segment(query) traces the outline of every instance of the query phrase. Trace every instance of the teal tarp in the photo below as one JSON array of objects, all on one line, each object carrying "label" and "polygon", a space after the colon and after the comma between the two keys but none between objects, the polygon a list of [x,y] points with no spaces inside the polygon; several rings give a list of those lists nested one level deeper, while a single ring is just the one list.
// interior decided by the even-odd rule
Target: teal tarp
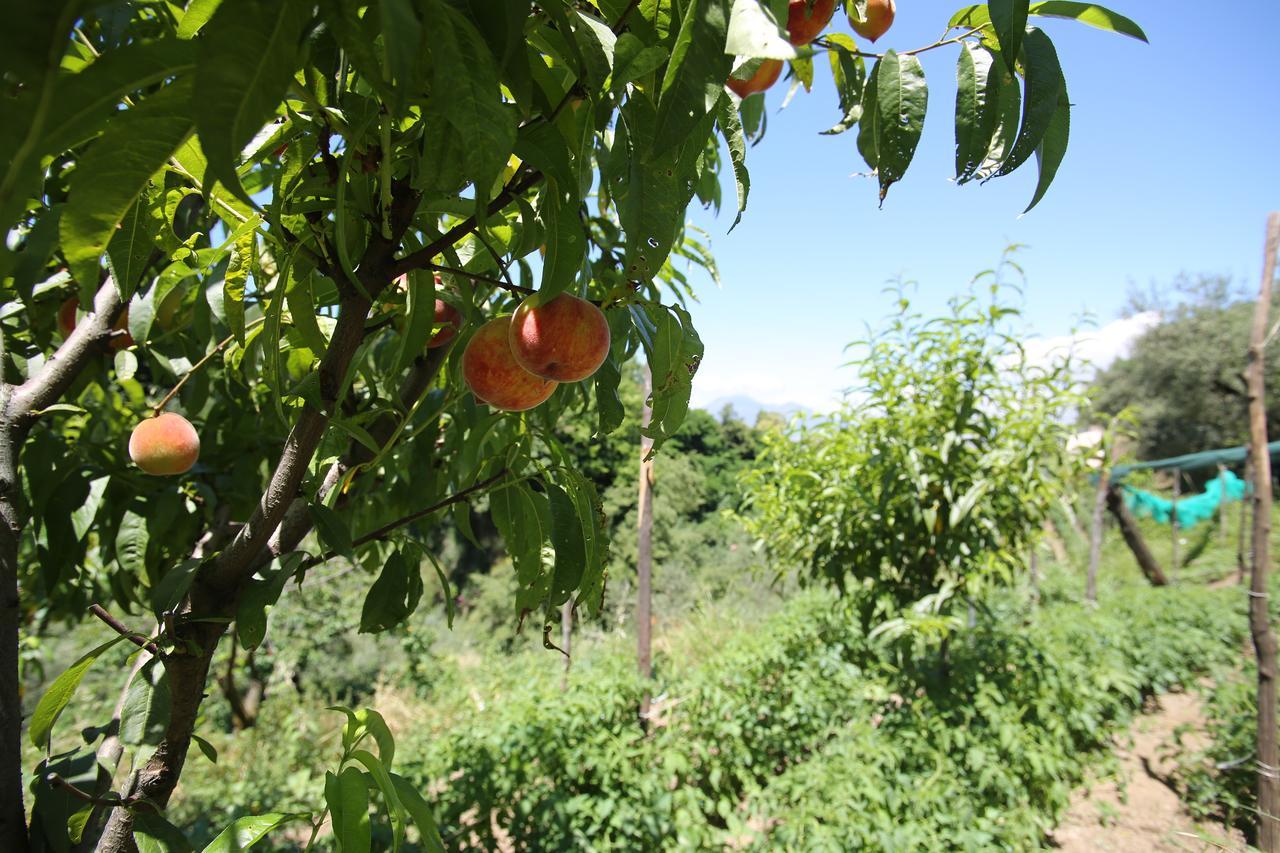
[{"label": "teal tarp", "polygon": [[[1116,483],[1132,471],[1154,469],[1169,470],[1173,469],[1188,470],[1243,462],[1247,454],[1247,447],[1241,446],[1233,448],[1205,451],[1170,458],[1116,466],[1111,471],[1111,480]],[[1280,440],[1268,445],[1269,454],[1273,458],[1280,456]]]},{"label": "teal tarp", "polygon": [[[1224,471],[1220,476],[1209,481],[1203,493],[1178,499],[1176,507],[1177,523],[1184,528],[1189,528],[1215,515],[1222,500],[1224,487],[1227,502],[1242,500],[1248,491],[1246,483],[1230,471]],[[1125,486],[1125,502],[1136,517],[1152,517],[1158,523],[1170,524],[1174,506],[1172,501],[1143,490]]]}]

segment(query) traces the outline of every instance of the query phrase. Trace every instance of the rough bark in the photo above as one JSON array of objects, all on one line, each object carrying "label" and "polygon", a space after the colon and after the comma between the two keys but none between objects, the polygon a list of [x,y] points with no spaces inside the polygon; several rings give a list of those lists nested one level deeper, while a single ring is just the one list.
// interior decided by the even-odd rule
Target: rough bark
[{"label": "rough bark", "polygon": [[1280,248],[1280,213],[1272,213],[1268,218],[1262,279],[1251,328],[1246,371],[1250,436],[1250,454],[1254,470],[1252,543],[1253,550],[1249,605],[1249,622],[1257,663],[1257,753],[1258,839],[1260,849],[1269,853],[1280,851],[1280,744],[1277,740],[1276,675],[1277,646],[1269,615],[1268,583],[1270,522],[1272,499],[1271,465],[1267,442],[1264,355],[1277,252]]},{"label": "rough bark", "polygon": [[[81,321],[37,373],[17,388],[0,381],[0,850],[20,852],[27,850],[29,842],[23,801],[21,739],[22,713],[18,667],[18,648],[21,613],[18,579],[19,544],[26,521],[21,510],[20,458],[23,443],[42,410],[60,399],[93,356],[102,352],[116,317],[123,306],[113,281],[108,278],[96,293],[92,313]],[[0,372],[5,360],[5,349],[0,338]]]},{"label": "rough bark", "polygon": [[[654,444],[651,438],[641,435],[638,506],[637,599],[636,617],[637,623],[637,658],[639,673],[646,680],[652,677],[651,633],[652,629],[652,599],[651,576],[652,571],[653,479],[653,461],[647,458]],[[642,430],[649,426],[652,412],[648,399],[652,384],[650,371],[646,365],[644,387],[645,403],[641,420]],[[646,686],[642,699],[640,711],[641,719],[647,719],[650,708],[650,695]]]},{"label": "rough bark", "polygon": [[1145,577],[1153,586],[1163,586],[1169,583],[1168,579],[1138,531],[1136,522],[1124,502],[1119,489],[1113,485],[1106,490],[1106,506],[1115,518],[1124,539],[1134,556]]},{"label": "rough bark", "polygon": [[18,654],[20,610],[18,580],[18,545],[22,524],[16,501],[18,489],[17,454],[20,441],[13,427],[0,426],[0,648],[4,657],[0,675],[0,773],[0,849],[25,852],[28,843],[23,799],[21,746],[22,712],[18,672]]},{"label": "rough bark", "polygon": [[[201,570],[190,597],[186,615],[223,616],[233,614],[239,586],[275,554],[292,549],[310,527],[305,504],[298,500],[302,478],[326,430],[351,364],[363,340],[371,299],[350,291],[342,296],[336,327],[318,369],[323,410],[305,407],[292,429],[258,507],[225,548]],[[161,744],[141,772],[133,794],[164,808],[182,771],[213,655],[226,624],[188,621],[180,633],[200,650],[199,654],[179,656],[169,670],[172,701],[170,726]],[[365,292],[375,299],[396,273],[421,266],[457,239],[477,227],[472,217],[409,258],[395,261],[394,254],[415,213],[418,198],[410,192],[396,195],[391,214],[393,233],[389,239],[375,235],[359,266],[359,276]],[[133,816],[125,809],[116,809],[97,848],[103,853],[132,850]],[[330,489],[338,482],[340,470],[325,478]],[[437,362],[424,382],[440,368]]]},{"label": "rough bark", "polygon": [[[302,479],[328,424],[328,413],[307,406],[298,417],[258,507],[228,545],[197,577],[184,617],[233,616],[239,586],[253,572],[270,539],[297,496]],[[180,640],[192,642],[199,653],[171,656],[166,665],[171,691],[170,723],[162,741],[138,775],[134,790],[125,794],[146,799],[163,809],[181,774],[204,693],[210,664],[227,624],[180,621]],[[365,320],[371,303],[361,295],[347,295],[343,300],[334,333],[319,369],[321,398],[330,412],[334,408],[345,374],[363,338]],[[133,816],[127,809],[116,809],[97,847],[98,851],[132,851]]]}]

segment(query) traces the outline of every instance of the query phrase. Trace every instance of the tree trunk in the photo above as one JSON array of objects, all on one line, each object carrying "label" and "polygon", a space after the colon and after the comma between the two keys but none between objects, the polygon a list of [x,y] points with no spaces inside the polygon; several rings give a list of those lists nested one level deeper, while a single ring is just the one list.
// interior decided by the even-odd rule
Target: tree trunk
[{"label": "tree trunk", "polygon": [[[22,728],[22,706],[18,671],[20,610],[18,580],[18,555],[22,521],[17,506],[19,487],[16,455],[21,438],[15,429],[0,424],[0,653],[3,657],[0,661],[0,850],[22,853],[29,848],[23,799],[21,738]],[[2,404],[7,404],[8,392],[6,388]]]},{"label": "tree trunk", "polygon": [[1276,690],[1276,639],[1270,623],[1267,576],[1269,567],[1269,543],[1272,490],[1270,458],[1267,443],[1264,353],[1277,252],[1280,248],[1280,213],[1273,213],[1268,217],[1263,273],[1251,330],[1246,373],[1250,434],[1250,452],[1254,471],[1252,543],[1253,547],[1249,610],[1250,629],[1256,655],[1258,679],[1257,689],[1258,841],[1260,849],[1269,853],[1280,851],[1280,746],[1277,741]]},{"label": "tree trunk", "polygon": [[1125,505],[1118,488],[1111,484],[1106,491],[1106,505],[1115,518],[1124,539],[1134,556],[1145,577],[1155,586],[1166,586],[1169,581],[1138,531],[1135,520]]},{"label": "tree trunk", "polygon": [[[653,440],[641,434],[641,458],[639,476],[638,517],[637,584],[637,657],[639,673],[646,681],[652,677],[651,633],[652,629],[652,592],[651,585],[652,563],[653,461],[647,458],[652,448]],[[642,430],[649,426],[652,413],[649,401],[652,385],[651,372],[646,364],[643,393],[645,400],[641,421]],[[642,719],[647,720],[650,706],[649,690],[646,686],[641,703],[640,714]]]},{"label": "tree trunk", "polygon": [[[219,640],[227,628],[226,624],[215,622],[191,622],[179,627],[180,640],[196,644],[199,654],[171,654],[165,665],[171,693],[170,720],[164,737],[146,764],[136,775],[136,783],[122,794],[127,797],[148,799],[160,810],[166,806],[182,772],[203,697],[210,665]],[[118,808],[113,811],[97,847],[98,851],[134,850],[132,813],[128,809]]]},{"label": "tree trunk", "polygon": [[[111,334],[111,326],[124,306],[112,278],[107,278],[98,288],[90,315],[78,324],[38,372],[19,387],[7,384],[0,375],[0,851],[23,853],[29,845],[23,800],[21,738],[22,725],[18,643],[21,614],[18,581],[19,544],[25,520],[20,510],[21,498],[19,463],[22,446],[41,409],[55,403],[64,395],[89,360],[103,349]],[[5,363],[5,342],[0,334],[0,368]]]}]

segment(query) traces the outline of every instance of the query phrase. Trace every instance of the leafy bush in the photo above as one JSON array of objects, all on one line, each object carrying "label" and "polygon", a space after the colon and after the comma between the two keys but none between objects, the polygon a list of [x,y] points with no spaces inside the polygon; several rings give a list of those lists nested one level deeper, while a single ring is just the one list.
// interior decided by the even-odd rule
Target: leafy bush
[{"label": "leafy bush", "polygon": [[752,510],[746,524],[782,565],[801,564],[814,577],[844,588],[866,586],[873,594],[863,600],[865,624],[902,617],[900,628],[923,635],[944,635],[957,626],[947,611],[956,594],[975,595],[992,580],[1007,579],[1021,564],[1030,540],[1056,499],[1071,458],[1066,452],[1066,414],[1078,402],[1066,355],[1041,364],[1030,361],[1018,340],[1017,311],[1003,303],[999,284],[991,284],[989,301],[974,296],[953,300],[946,315],[929,320],[912,311],[909,301],[900,294],[899,311],[882,331],[859,345],[864,352],[855,362],[860,384],[835,414],[770,437],[760,464],[747,478]]},{"label": "leafy bush", "polygon": [[1197,588],[1162,591],[1138,588],[1114,597],[1100,612],[1068,604],[1045,609],[1023,632],[1009,618],[958,636],[951,647],[951,672],[945,690],[924,671],[908,672],[876,715],[835,731],[822,752],[774,780],[750,798],[742,828],[763,846],[820,849],[1030,848],[1039,845],[1091,761],[1108,744],[1116,723],[1123,723],[1148,693],[1184,683],[1207,664],[1229,660],[1244,632],[1243,620],[1230,617],[1231,596]]},{"label": "leafy bush", "polygon": [[1205,729],[1209,742],[1202,748],[1193,748],[1179,737],[1177,777],[1187,808],[1197,817],[1218,819],[1241,830],[1249,843],[1256,843],[1257,819],[1257,769],[1255,765],[1257,721],[1256,690],[1256,666],[1251,663],[1245,672],[1228,670],[1217,673],[1205,695],[1207,723]]},{"label": "leafy bush", "polygon": [[1191,588],[1168,590],[1134,588],[1115,592],[1098,612],[1074,603],[1048,607],[1023,625],[1008,600],[992,602],[997,617],[955,637],[945,674],[929,659],[900,670],[886,661],[866,639],[848,605],[813,593],[800,596],[775,616],[690,663],[672,655],[658,658],[658,695],[647,734],[635,715],[643,685],[623,654],[606,655],[577,670],[566,694],[551,677],[505,690],[444,731],[403,735],[401,771],[430,790],[448,846],[529,849],[637,849],[734,844],[831,849],[873,847],[1029,845],[1037,843],[1066,803],[1068,792],[1147,694],[1186,682],[1207,666],[1232,658],[1244,633],[1229,592]]}]

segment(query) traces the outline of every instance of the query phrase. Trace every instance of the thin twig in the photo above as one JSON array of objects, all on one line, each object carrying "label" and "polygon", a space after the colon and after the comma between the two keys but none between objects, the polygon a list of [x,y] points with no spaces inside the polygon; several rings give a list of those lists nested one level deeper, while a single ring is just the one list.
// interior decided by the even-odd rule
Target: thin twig
[{"label": "thin twig", "polygon": [[[158,416],[192,376],[205,366],[213,357],[219,353],[235,339],[234,333],[221,341],[217,345],[189,369],[174,386],[153,408],[153,415]],[[264,322],[265,318],[261,318],[246,326],[246,330]]]},{"label": "thin twig", "polygon": [[458,275],[476,281],[493,285],[507,290],[513,293],[524,295],[530,295],[536,292],[534,289],[514,284],[509,279],[505,281],[488,276],[440,264],[428,263],[422,266],[426,269]]},{"label": "thin twig", "polygon": [[[352,544],[353,548],[386,538],[389,534],[400,528],[449,506],[464,501],[470,496],[491,486],[507,475],[509,471],[504,468],[497,473],[427,507],[395,520],[353,540]],[[305,570],[334,558],[335,554],[329,553],[311,557],[300,565],[299,570]]]},{"label": "thin twig", "polygon": [[127,805],[123,799],[111,799],[94,796],[70,782],[57,773],[48,773],[45,778],[52,788],[60,788],[78,799],[88,803],[105,807],[121,807]]},{"label": "thin twig", "polygon": [[145,649],[158,657],[162,656],[158,647],[152,642],[147,639],[147,635],[131,630],[108,612],[99,604],[95,603],[89,606],[89,611],[119,634],[138,646]]},{"label": "thin twig", "polygon": [[[897,56],[913,56],[951,44],[958,43],[982,31],[983,27],[976,27],[958,36],[948,39],[941,39],[923,47],[897,52]],[[842,47],[835,47],[824,39],[818,39],[815,44],[829,49],[838,49],[849,54],[863,58],[880,60],[884,58],[885,54],[855,50],[850,51]]]},{"label": "thin twig", "polygon": [[[512,280],[509,272],[510,262],[504,264],[501,257],[492,245],[483,235],[483,229],[477,228],[475,235],[477,239],[494,260],[499,269],[508,290],[516,292],[517,287]],[[512,263],[515,260],[513,256]]]}]

